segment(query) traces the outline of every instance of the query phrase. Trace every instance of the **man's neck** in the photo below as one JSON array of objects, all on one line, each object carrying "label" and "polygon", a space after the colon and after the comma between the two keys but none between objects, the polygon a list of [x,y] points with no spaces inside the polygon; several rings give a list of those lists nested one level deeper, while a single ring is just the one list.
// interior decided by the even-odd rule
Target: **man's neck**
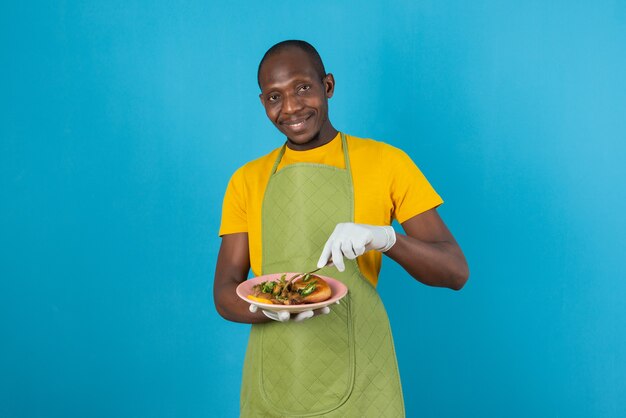
[{"label": "man's neck", "polygon": [[305,144],[298,144],[291,142],[288,137],[287,147],[293,150],[298,151],[304,151],[316,148],[325,145],[333,140],[337,136],[338,132],[333,126],[329,123],[327,127],[323,128],[318,134]]}]

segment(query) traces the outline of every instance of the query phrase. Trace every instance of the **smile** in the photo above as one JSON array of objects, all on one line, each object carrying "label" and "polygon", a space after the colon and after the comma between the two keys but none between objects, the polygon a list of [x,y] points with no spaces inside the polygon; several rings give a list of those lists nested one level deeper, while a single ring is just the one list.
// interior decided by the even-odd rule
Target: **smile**
[{"label": "smile", "polygon": [[290,129],[295,130],[299,130],[303,128],[312,115],[309,115],[309,116],[292,120],[285,121],[281,122],[282,125],[287,127]]}]

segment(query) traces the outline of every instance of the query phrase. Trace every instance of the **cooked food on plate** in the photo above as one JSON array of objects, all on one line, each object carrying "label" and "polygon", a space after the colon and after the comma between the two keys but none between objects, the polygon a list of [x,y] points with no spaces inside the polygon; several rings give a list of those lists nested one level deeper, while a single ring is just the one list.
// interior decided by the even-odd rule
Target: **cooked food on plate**
[{"label": "cooked food on plate", "polygon": [[247,296],[250,300],[262,303],[271,304],[294,305],[323,302],[331,297],[331,289],[328,283],[320,277],[312,274],[297,274],[288,279],[284,273],[278,281],[264,281],[252,287],[253,293]]}]

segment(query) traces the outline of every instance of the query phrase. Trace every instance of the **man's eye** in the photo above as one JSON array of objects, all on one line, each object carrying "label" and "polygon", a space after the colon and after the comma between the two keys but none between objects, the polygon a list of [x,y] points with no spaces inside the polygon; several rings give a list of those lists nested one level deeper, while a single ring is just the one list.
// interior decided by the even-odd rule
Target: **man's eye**
[{"label": "man's eye", "polygon": [[300,89],[297,89],[301,92],[310,90],[311,86],[309,85],[304,85],[298,88]]},{"label": "man's eye", "polygon": [[270,102],[274,102],[278,100],[279,98],[279,96],[277,95],[272,95],[268,96],[268,98],[269,103]]}]

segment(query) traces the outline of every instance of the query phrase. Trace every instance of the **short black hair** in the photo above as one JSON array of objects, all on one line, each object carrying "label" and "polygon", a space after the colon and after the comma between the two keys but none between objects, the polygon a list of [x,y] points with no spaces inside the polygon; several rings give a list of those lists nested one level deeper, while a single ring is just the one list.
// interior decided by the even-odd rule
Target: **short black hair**
[{"label": "short black hair", "polygon": [[269,57],[277,54],[289,48],[296,48],[301,50],[308,54],[312,61],[315,69],[319,76],[320,80],[326,76],[326,72],[321,58],[316,49],[308,42],[301,40],[285,40],[274,45],[270,48],[267,51],[264,55],[259,64],[257,72],[257,81],[260,88],[260,71],[263,64]]}]

